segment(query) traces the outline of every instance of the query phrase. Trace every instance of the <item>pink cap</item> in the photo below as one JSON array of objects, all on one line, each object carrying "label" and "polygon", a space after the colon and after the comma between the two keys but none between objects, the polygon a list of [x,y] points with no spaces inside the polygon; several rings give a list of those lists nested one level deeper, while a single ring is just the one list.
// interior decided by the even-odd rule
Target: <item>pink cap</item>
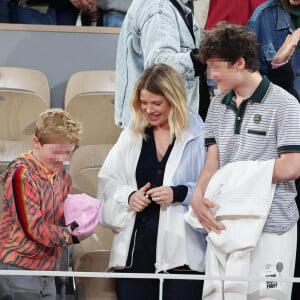
[{"label": "pink cap", "polygon": [[66,225],[68,228],[69,233],[81,239],[85,238],[93,234],[99,222],[102,210],[102,205],[99,200],[89,196],[85,194],[70,194],[65,201],[64,208],[64,213]]}]

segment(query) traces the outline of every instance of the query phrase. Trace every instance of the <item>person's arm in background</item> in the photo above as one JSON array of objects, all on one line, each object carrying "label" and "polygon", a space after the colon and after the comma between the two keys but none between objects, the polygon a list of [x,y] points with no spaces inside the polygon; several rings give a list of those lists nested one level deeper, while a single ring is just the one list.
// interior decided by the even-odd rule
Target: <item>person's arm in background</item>
[{"label": "person's arm in background", "polygon": [[[270,41],[268,47],[268,58],[264,48],[265,44],[266,33],[265,30],[271,26],[276,26],[274,19],[270,19],[265,20],[265,24],[262,20],[265,16],[259,6],[254,12],[246,25],[251,31],[255,33],[257,37],[258,47],[258,52],[260,68],[260,72],[265,75],[274,83],[280,86],[286,90],[294,96],[299,100],[299,96],[293,86],[294,80],[294,71],[290,62],[288,61],[294,52],[296,46],[295,41],[298,40],[299,42],[299,29],[294,31],[292,35],[288,34],[286,38],[282,43],[281,47],[276,51],[274,47]],[[269,29],[270,33],[272,31]]]},{"label": "person's arm in background", "polygon": [[8,4],[8,0],[0,0],[0,23],[10,23],[9,16]]},{"label": "person's arm in background", "polygon": [[83,12],[91,13],[91,12],[96,10],[97,8],[97,1],[95,0],[70,0],[70,1],[74,7],[77,7],[75,8],[85,11]]},{"label": "person's arm in background", "polygon": [[296,90],[294,89],[293,84],[294,78],[294,74],[290,60],[291,57],[294,52],[295,48],[296,48],[300,38],[300,27],[292,33],[288,35],[280,48],[276,53],[273,59],[272,58],[271,66],[268,66],[267,73],[268,78],[274,83],[280,86],[289,92],[294,96],[300,101],[300,98]]},{"label": "person's arm in background", "polygon": [[[276,30],[277,18],[278,18],[277,13],[272,14],[272,8],[268,6],[268,2],[258,6],[248,21],[246,26],[253,32],[256,34],[258,45],[258,53],[260,69],[260,72],[265,75],[274,83],[280,86],[295,96],[299,101],[299,97],[293,85],[294,83],[294,71],[289,60],[293,54],[295,49],[295,41],[299,39],[299,29],[294,31],[292,35],[290,35],[288,29],[282,32]],[[282,44],[280,48],[275,48],[273,42],[274,40]]]}]

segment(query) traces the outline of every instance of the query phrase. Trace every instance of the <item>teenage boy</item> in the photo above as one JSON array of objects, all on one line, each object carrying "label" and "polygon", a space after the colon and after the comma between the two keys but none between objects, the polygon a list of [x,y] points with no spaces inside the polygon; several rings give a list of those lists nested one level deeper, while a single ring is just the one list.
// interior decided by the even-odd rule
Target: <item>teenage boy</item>
[{"label": "teenage boy", "polygon": [[[262,255],[260,259],[250,266],[250,276],[265,276],[277,274],[276,263],[284,261],[290,261],[284,268],[285,276],[293,276],[296,249],[297,231],[296,225],[299,215],[295,200],[296,191],[294,180],[300,176],[300,105],[294,97],[284,90],[271,82],[260,74],[257,53],[257,44],[255,35],[245,27],[221,23],[214,29],[205,31],[199,50],[201,62],[208,64],[208,75],[215,80],[222,95],[217,96],[211,101],[206,122],[206,128],[205,141],[208,148],[206,163],[200,175],[191,200],[191,204],[199,220],[207,232],[213,231],[218,234],[227,229],[216,221],[209,210],[215,205],[204,196],[208,183],[217,170],[229,163],[238,161],[265,160],[276,159],[273,174],[273,182],[277,184],[274,199],[262,233],[267,236],[268,244],[264,245],[258,244],[259,248],[254,250]],[[262,291],[270,296],[276,287],[268,288],[265,282],[257,282],[257,290]],[[290,285],[285,290],[286,296],[279,299],[289,299]]]},{"label": "teenage boy", "polygon": [[[70,114],[60,109],[51,109],[41,114],[36,123],[35,134],[33,140],[34,150],[24,153],[18,158],[11,162],[7,169],[1,176],[1,181],[4,185],[2,219],[0,225],[0,270],[58,270],[62,251],[65,246],[79,242],[77,238],[69,234],[64,222],[64,202],[71,189],[71,180],[70,176],[63,166],[63,161],[69,161],[75,144],[78,144],[81,131],[81,124],[71,118]],[[34,276],[18,276],[0,276],[0,299],[25,299],[32,300],[39,299],[56,300],[56,291],[54,277]]]}]

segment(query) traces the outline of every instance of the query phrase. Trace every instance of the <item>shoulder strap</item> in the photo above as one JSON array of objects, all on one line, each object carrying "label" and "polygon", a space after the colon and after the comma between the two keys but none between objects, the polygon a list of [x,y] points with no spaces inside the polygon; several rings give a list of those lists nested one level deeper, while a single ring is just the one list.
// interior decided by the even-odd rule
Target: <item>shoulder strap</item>
[{"label": "shoulder strap", "polygon": [[176,0],[170,0],[170,1],[178,11],[183,19],[194,41],[194,43],[196,42],[194,33],[193,28],[193,17],[192,13],[186,16],[184,11],[180,5]]}]

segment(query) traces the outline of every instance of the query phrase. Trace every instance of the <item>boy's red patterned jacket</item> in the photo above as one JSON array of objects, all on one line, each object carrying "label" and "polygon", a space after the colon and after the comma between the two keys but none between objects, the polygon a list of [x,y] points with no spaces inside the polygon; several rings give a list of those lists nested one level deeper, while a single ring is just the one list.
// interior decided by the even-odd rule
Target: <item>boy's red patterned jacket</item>
[{"label": "boy's red patterned jacket", "polygon": [[3,196],[3,211],[0,226],[0,261],[6,264],[10,264],[21,268],[33,270],[57,270],[59,266],[59,262],[62,251],[62,246],[72,244],[72,238],[65,228],[63,210],[64,201],[71,189],[71,179],[67,171],[60,172],[54,178],[53,182],[51,183],[45,171],[29,156],[24,156],[13,161],[2,175],[0,179],[1,183],[5,184]]}]

